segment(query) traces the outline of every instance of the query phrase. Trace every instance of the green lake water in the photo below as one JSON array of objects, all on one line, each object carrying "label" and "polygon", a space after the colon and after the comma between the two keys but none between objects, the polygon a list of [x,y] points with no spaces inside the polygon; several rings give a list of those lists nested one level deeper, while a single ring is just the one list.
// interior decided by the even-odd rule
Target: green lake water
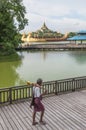
[{"label": "green lake water", "polygon": [[9,57],[9,60],[5,58],[1,61],[0,62],[0,88],[6,87],[17,86],[21,85],[26,84],[26,80],[27,81],[35,82],[39,77],[43,79],[43,81],[48,81],[62,79],[81,76],[86,76],[86,51],[23,51],[21,52],[17,52],[19,57],[22,59],[18,60],[12,60],[12,57]]}]

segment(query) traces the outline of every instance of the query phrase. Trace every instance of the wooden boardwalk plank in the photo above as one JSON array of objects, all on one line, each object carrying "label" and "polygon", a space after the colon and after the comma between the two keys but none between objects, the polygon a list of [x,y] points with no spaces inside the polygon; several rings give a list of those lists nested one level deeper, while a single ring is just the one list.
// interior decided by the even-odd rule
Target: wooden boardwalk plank
[{"label": "wooden boardwalk plank", "polygon": [[1,113],[0,115],[0,130],[7,130],[6,124],[4,122],[3,118],[1,117]]},{"label": "wooden boardwalk plank", "polygon": [[[51,109],[51,114],[52,112],[54,116],[55,115],[58,115],[53,118],[56,118],[56,121],[58,118],[58,121],[56,122],[59,122],[58,126],[60,124],[62,126],[59,126],[64,128],[65,126],[65,129],[68,129],[70,122],[68,122],[68,117],[66,120],[66,116],[63,114],[65,114],[63,110],[62,112],[62,105],[59,109],[56,104],[55,105],[52,100],[51,102],[50,105],[52,103],[53,103],[53,104],[55,112],[54,110],[54,113],[52,109],[53,108],[50,108],[51,106],[52,107],[51,105],[49,107],[50,109]],[[71,127],[73,126],[72,124],[70,128],[70,129],[74,129],[72,128]],[[59,102],[58,105],[59,107]],[[63,109],[64,109],[64,108],[63,107]],[[68,124],[67,125],[67,123],[68,123]],[[49,110],[49,111],[50,111],[50,110]],[[56,123],[56,124],[57,124],[57,123]]]},{"label": "wooden boardwalk plank", "polygon": [[4,106],[3,110],[5,114],[5,115],[7,118],[7,119],[9,122],[13,130],[13,128],[16,130],[17,130],[16,123],[15,121],[14,123],[13,117],[10,116],[10,112],[8,108],[6,110]]},{"label": "wooden boardwalk plank", "polygon": [[[12,130],[11,124],[10,124],[9,120],[8,120],[6,115],[7,113],[5,115],[4,109],[2,108],[0,108],[0,116],[4,122],[4,125],[6,125],[6,129],[8,129]],[[3,127],[3,126],[2,125],[2,127]]]},{"label": "wooden boardwalk plank", "polygon": [[19,119],[21,121],[21,125],[23,129],[28,130],[26,129],[30,127],[29,123],[28,125],[24,118],[24,114],[22,112],[22,108],[20,103],[20,107],[16,106],[18,105],[17,103],[14,107],[13,105],[12,108],[15,112],[18,117],[18,121]]},{"label": "wooden boardwalk plank", "polygon": [[[64,124],[65,122],[65,124],[73,129],[73,127],[76,127],[76,129],[79,129],[77,125],[76,126],[74,121],[73,123],[74,119],[74,114],[72,117],[71,112],[71,110],[67,111],[69,110],[66,110],[65,106],[60,105],[60,107],[58,103],[58,105],[58,109],[56,106],[55,109],[57,109],[57,113],[60,120],[61,119]],[[53,104],[54,106],[56,105],[54,104]],[[72,121],[71,122],[71,120],[72,120]],[[61,124],[62,124],[62,123],[61,122]]]},{"label": "wooden boardwalk plank", "polygon": [[[86,130],[86,90],[81,90],[83,91],[78,91],[71,93],[55,96],[43,98],[43,101],[42,101],[44,105],[46,110],[45,112],[44,119],[44,120],[48,123],[44,126],[40,124],[36,125],[37,126],[32,126],[32,111],[33,111],[29,106],[30,102],[28,101],[23,102],[10,105],[5,106],[1,106],[0,109],[0,130]],[[40,113],[37,113],[36,118],[37,121],[39,121],[40,117]]]}]

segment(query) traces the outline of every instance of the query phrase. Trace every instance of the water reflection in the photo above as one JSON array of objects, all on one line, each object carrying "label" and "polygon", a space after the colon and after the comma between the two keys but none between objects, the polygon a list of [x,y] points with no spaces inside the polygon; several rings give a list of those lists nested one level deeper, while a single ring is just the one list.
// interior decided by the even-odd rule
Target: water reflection
[{"label": "water reflection", "polygon": [[34,82],[38,79],[37,78],[41,77],[44,81],[48,81],[61,79],[80,76],[85,76],[86,74],[86,52],[84,51],[21,51],[17,53],[19,54],[18,55],[19,59],[15,60],[14,61],[12,57],[9,58],[9,60],[5,58],[4,60],[0,62],[0,87],[5,87],[17,85],[25,84],[27,80],[31,80],[29,81]]},{"label": "water reflection", "polygon": [[70,51],[70,56],[75,59],[77,63],[81,64],[85,64],[86,62],[86,51],[81,51],[83,50],[79,51]]},{"label": "water reflection", "polygon": [[[77,63],[76,60],[77,57],[75,56],[74,58],[74,50],[73,52],[69,51],[39,51],[35,52],[29,51],[24,51],[23,53],[22,51],[22,56],[23,54],[24,58],[22,62],[21,67],[18,67],[17,70],[20,76],[24,81],[27,80],[36,81],[37,78],[40,77],[44,79],[44,81],[53,80],[61,79],[66,78],[72,77],[81,76],[85,75],[85,73],[84,69],[86,69],[86,66],[83,66],[83,63],[81,67],[80,64],[82,63]],[[78,56],[77,50],[76,53]]]},{"label": "water reflection", "polygon": [[18,54],[16,58],[14,56],[10,57],[3,57],[3,61],[1,58],[0,63],[0,88],[6,87],[10,86],[8,87],[16,85],[23,84],[22,78],[21,80],[20,77],[18,73],[16,72],[16,68],[20,66],[22,64],[22,60],[19,58],[21,58]]}]

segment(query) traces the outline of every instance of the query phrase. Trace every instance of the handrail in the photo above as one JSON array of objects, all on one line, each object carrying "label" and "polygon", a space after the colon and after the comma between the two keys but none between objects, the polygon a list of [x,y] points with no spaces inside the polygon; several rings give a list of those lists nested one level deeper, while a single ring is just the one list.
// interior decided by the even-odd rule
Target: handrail
[{"label": "handrail", "polygon": [[[45,92],[43,91],[47,90],[47,95],[52,94],[57,94],[66,92],[70,91],[74,91],[78,89],[86,88],[86,76],[82,76],[84,77],[77,77],[66,79],[58,80],[43,82],[43,86],[42,84],[43,88],[42,86],[43,89],[41,89],[41,92]],[[8,88],[4,88],[0,89],[0,104],[8,103],[12,104],[15,101],[19,101],[24,99],[28,99],[32,97],[32,86],[24,85],[20,86],[17,86]]]}]

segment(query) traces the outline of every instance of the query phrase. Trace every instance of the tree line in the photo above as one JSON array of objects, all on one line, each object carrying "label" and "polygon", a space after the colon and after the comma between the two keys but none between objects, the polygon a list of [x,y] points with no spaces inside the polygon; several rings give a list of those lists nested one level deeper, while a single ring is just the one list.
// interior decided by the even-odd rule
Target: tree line
[{"label": "tree line", "polygon": [[26,10],[23,4],[23,1],[21,0],[0,0],[0,54],[8,55],[7,54],[15,53],[15,47],[19,46],[18,45],[21,41],[20,42],[21,34],[19,32],[24,29],[25,25],[28,25],[28,21],[25,17]]}]

